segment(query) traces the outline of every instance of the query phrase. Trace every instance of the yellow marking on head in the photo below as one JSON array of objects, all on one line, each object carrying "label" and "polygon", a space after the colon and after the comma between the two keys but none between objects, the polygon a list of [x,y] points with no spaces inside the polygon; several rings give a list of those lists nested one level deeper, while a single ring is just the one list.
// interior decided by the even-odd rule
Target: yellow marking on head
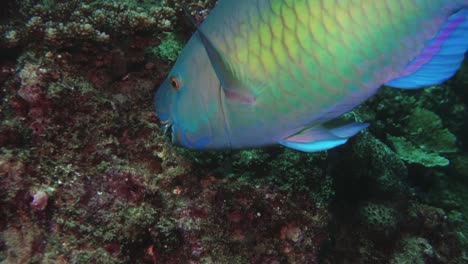
[{"label": "yellow marking on head", "polygon": [[[244,46],[247,45],[249,46],[247,47],[252,53],[259,54],[259,52],[261,48],[260,36],[259,35],[257,32],[253,31],[251,35],[250,33],[248,40],[248,43],[244,43]],[[250,58],[249,59],[250,61]]]},{"label": "yellow marking on head", "polygon": [[261,41],[263,47],[268,47],[271,45],[272,39],[272,33],[269,26],[267,24],[263,23],[260,26],[258,34],[259,34]]},{"label": "yellow marking on head", "polygon": [[321,14],[323,11],[320,2],[322,1],[305,1],[308,7],[309,14],[310,16],[313,20],[320,19],[321,15]]},{"label": "yellow marking on head", "polygon": [[318,18],[314,18],[311,22],[309,26],[309,30],[312,34],[314,42],[318,45],[325,45],[326,43],[327,38],[326,37],[328,33],[325,28],[324,28],[321,20],[320,17]]},{"label": "yellow marking on head", "polygon": [[327,13],[327,11],[326,10],[324,14],[322,14],[322,21],[324,26],[328,33],[329,34],[334,35],[338,33],[337,24],[335,18],[332,14]]},{"label": "yellow marking on head", "polygon": [[271,49],[269,48],[265,48],[265,47],[260,51],[260,55],[259,55],[261,62],[268,73],[276,73],[278,70],[278,65],[276,60],[275,59]]},{"label": "yellow marking on head", "polygon": [[272,18],[269,23],[270,30],[273,36],[274,37],[279,39],[282,35],[283,25],[281,20],[280,17],[274,17],[276,18]]},{"label": "yellow marking on head", "polygon": [[283,0],[283,1],[287,6],[291,8],[292,7],[295,5],[297,5],[297,1],[293,0]]},{"label": "yellow marking on head", "polygon": [[337,1],[329,0],[324,0],[326,1],[321,1],[322,5],[323,11],[328,11],[333,10],[335,9],[337,5]]},{"label": "yellow marking on head", "polygon": [[277,63],[280,65],[288,65],[288,57],[282,42],[278,39],[277,40],[272,42],[271,44],[271,48],[273,53],[273,55],[276,59]]},{"label": "yellow marking on head", "polygon": [[305,2],[305,1],[300,4],[299,3],[294,6],[294,8],[295,14],[299,22],[307,26],[310,20],[310,13],[308,12],[308,8]]},{"label": "yellow marking on head", "polygon": [[300,46],[302,50],[304,50],[306,54],[303,54],[309,56],[310,53],[313,52],[312,49],[313,39],[312,34],[309,30],[307,25],[299,25],[297,28],[296,33],[296,37]]},{"label": "yellow marking on head", "polygon": [[239,63],[243,64],[248,62],[248,58],[249,52],[248,47],[244,44],[246,43],[245,38],[241,37],[242,36],[238,36],[234,38],[234,45],[233,49],[235,50],[235,53],[234,53]]},{"label": "yellow marking on head", "polygon": [[281,18],[284,24],[283,26],[290,30],[295,30],[296,25],[297,21],[296,14],[295,14],[293,9],[285,5],[282,5],[281,12]]},{"label": "yellow marking on head", "polygon": [[260,49],[256,50],[251,50],[250,54],[249,52],[248,65],[248,69],[250,69],[246,72],[256,72],[263,71],[263,67],[262,63],[260,59]]},{"label": "yellow marking on head", "polygon": [[346,31],[344,32],[348,32],[348,30],[353,30],[350,28],[352,24],[351,22],[351,18],[349,13],[350,11],[344,8],[338,8],[334,11],[336,12],[335,19],[336,17],[337,26],[338,26]]},{"label": "yellow marking on head", "polygon": [[279,16],[280,14],[281,16],[281,9],[283,4],[282,1],[271,1],[271,8],[275,14]]}]

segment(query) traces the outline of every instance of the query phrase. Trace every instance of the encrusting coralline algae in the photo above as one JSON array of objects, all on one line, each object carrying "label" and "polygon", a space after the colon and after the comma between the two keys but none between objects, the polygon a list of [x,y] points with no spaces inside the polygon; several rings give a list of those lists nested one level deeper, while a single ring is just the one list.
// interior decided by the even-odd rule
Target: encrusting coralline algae
[{"label": "encrusting coralline algae", "polygon": [[[195,152],[173,147],[162,132],[152,104],[155,88],[160,84],[172,65],[172,59],[194,30],[181,9],[184,4],[200,23],[207,16],[215,1],[18,1],[8,0],[9,12],[0,12],[0,261],[7,263],[49,262],[66,263],[374,263],[398,263],[403,259],[411,263],[466,263],[467,233],[466,179],[468,175],[467,142],[467,65],[450,81],[432,89],[412,92],[384,89],[348,117],[372,123],[369,130],[342,147],[326,152],[306,154],[279,147],[252,150],[213,152]],[[435,145],[432,137],[414,137],[423,131],[415,116],[423,116],[429,120],[440,120],[431,128],[448,132],[457,139],[448,152],[427,148]],[[427,154],[434,152],[449,161],[449,165],[431,167],[423,163],[411,162],[406,157],[417,152],[402,155],[395,146],[395,138],[401,138]]]}]

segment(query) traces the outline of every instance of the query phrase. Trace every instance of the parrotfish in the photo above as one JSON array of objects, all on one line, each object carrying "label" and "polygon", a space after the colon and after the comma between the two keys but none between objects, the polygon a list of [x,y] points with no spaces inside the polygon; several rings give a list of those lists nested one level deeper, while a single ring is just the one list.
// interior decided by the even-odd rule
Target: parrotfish
[{"label": "parrotfish", "polygon": [[166,79],[158,89],[155,98],[155,107],[164,130],[171,129],[172,143],[193,149],[227,149],[250,148],[276,144],[307,152],[326,150],[345,143],[351,137],[367,127],[367,123],[351,122],[337,125],[336,120],[362,103],[384,85],[404,89],[412,89],[439,84],[455,74],[463,60],[468,47],[468,0],[220,0],[205,21],[198,28],[184,48]]}]

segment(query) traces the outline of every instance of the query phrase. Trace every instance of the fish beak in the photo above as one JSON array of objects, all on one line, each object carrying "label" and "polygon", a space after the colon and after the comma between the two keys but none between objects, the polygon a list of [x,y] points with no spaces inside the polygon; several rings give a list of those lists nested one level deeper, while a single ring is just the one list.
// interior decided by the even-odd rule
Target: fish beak
[{"label": "fish beak", "polygon": [[171,126],[171,124],[169,123],[163,126],[163,134],[164,136],[167,132],[168,131],[170,130]]},{"label": "fish beak", "polygon": [[167,119],[169,120],[161,121],[163,133],[164,136],[167,132],[168,131],[169,131],[172,126],[172,124],[171,119]]}]

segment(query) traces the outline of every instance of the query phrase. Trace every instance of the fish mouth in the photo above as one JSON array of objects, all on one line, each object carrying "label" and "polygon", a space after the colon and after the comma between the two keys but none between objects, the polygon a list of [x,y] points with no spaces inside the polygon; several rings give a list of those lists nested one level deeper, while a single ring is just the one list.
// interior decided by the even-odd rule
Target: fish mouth
[{"label": "fish mouth", "polygon": [[170,119],[166,119],[168,120],[161,120],[160,122],[162,126],[163,134],[164,135],[171,129],[172,125],[172,120]]},{"label": "fish mouth", "polygon": [[170,135],[172,143],[174,143],[175,139],[175,133],[172,120],[170,119],[166,119],[168,120],[161,120],[160,122],[162,126],[162,135]]}]

